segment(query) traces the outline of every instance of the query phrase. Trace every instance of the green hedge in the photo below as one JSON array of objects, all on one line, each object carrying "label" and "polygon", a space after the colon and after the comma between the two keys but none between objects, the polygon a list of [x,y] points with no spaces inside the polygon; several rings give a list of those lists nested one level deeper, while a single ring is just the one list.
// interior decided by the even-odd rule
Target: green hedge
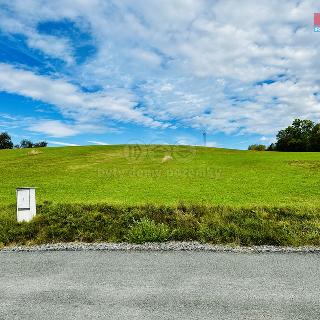
[{"label": "green hedge", "polygon": [[104,204],[85,205],[81,204],[54,204],[47,203],[38,206],[38,215],[29,223],[16,223],[15,207],[11,206],[0,209],[0,245],[23,244],[34,244],[77,241],[92,242],[130,242],[137,243],[174,240],[183,241],[193,240],[212,243],[246,245],[287,245],[294,246],[311,245],[320,246],[320,209],[314,208],[237,208],[217,206],[186,205],[170,206],[155,206],[151,205],[137,206],[120,206]]}]

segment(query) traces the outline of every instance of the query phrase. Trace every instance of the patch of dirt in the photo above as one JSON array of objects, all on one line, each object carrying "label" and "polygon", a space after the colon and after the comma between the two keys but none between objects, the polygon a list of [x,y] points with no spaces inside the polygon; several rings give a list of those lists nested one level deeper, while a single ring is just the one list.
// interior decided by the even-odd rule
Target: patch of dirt
[{"label": "patch of dirt", "polygon": [[173,157],[169,155],[167,155],[163,157],[161,162],[163,163],[168,162],[173,160]]},{"label": "patch of dirt", "polygon": [[29,156],[33,156],[38,155],[43,153],[43,152],[36,150],[32,150],[28,152],[27,155]]}]

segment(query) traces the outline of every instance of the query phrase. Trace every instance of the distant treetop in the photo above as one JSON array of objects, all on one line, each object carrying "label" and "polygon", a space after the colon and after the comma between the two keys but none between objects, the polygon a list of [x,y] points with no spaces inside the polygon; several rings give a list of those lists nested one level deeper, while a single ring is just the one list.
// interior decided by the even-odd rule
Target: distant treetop
[{"label": "distant treetop", "polygon": [[12,149],[13,147],[13,143],[11,139],[11,137],[7,132],[3,132],[1,133],[0,134],[0,149]]},{"label": "distant treetop", "polygon": [[260,151],[264,151],[266,150],[266,146],[262,144],[251,144],[253,145],[249,145],[248,150]]},{"label": "distant treetop", "polygon": [[320,151],[320,123],[317,124],[310,120],[295,119],[291,125],[284,129],[279,131],[276,137],[277,141],[273,143],[267,148],[264,146],[255,144],[248,147],[249,150],[256,150],[263,151],[261,150],[274,151],[301,152],[311,152]]},{"label": "distant treetop", "polygon": [[10,135],[6,132],[2,132],[1,134],[0,132],[0,149],[9,149],[18,148],[16,149],[23,148],[35,148],[46,147],[48,142],[42,141],[34,143],[32,141],[25,139],[23,139],[20,143],[20,144],[14,146]]}]

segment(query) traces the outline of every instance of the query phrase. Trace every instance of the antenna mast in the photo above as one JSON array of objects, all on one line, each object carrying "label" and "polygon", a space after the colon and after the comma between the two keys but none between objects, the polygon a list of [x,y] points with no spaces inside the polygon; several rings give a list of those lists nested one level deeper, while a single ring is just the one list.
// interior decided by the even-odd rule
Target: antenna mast
[{"label": "antenna mast", "polygon": [[207,134],[205,129],[203,132],[203,145],[206,146],[206,140],[207,136],[206,138]]}]

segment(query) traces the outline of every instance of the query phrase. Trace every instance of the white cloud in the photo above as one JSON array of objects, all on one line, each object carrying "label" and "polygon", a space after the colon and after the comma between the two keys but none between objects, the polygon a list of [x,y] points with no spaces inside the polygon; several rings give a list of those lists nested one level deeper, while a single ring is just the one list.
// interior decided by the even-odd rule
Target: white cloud
[{"label": "white cloud", "polygon": [[98,145],[108,145],[110,144],[105,142],[99,141],[88,141],[88,143]]},{"label": "white cloud", "polygon": [[153,52],[141,49],[134,49],[129,52],[130,57],[128,58],[133,58],[141,60],[142,63],[145,63],[150,66],[154,65],[155,66],[159,66],[161,63],[161,57],[155,53]]},{"label": "white cloud", "polygon": [[71,46],[68,41],[65,39],[47,35],[41,35],[32,31],[28,36],[27,44],[32,48],[41,50],[45,54],[65,61],[69,65],[75,62],[74,61]]},{"label": "white cloud", "polygon": [[175,145],[197,145],[198,143],[197,144],[197,139],[193,136],[178,136],[175,141]]},{"label": "white cloud", "polygon": [[207,141],[206,146],[209,147],[218,147],[218,143],[215,141]]},{"label": "white cloud", "polygon": [[276,138],[275,140],[275,137],[270,137],[262,136],[260,139],[260,140],[263,144],[270,145],[270,144],[275,142]]},{"label": "white cloud", "polygon": [[[45,76],[41,76],[29,71],[18,69],[11,65],[5,64],[0,64],[0,91],[4,91],[17,94],[48,103],[56,106],[61,113],[66,117],[71,118],[83,123],[87,122],[92,123],[93,120],[97,120],[103,117],[125,122],[133,122],[153,127],[159,127],[164,126],[159,122],[145,115],[142,110],[135,108],[136,102],[136,97],[131,93],[125,90],[114,91],[112,92],[84,93],[76,86],[60,79],[55,79]],[[72,135],[73,131],[67,130],[68,135]]]},{"label": "white cloud", "polygon": [[64,146],[80,146],[77,144],[70,143],[66,142],[56,141],[48,140],[50,141],[46,141],[50,144]]},{"label": "white cloud", "polygon": [[63,60],[68,64],[74,63],[73,50],[71,45],[68,40],[62,37],[61,38],[56,36],[44,34],[40,34],[36,29],[35,23],[29,25],[22,21],[20,21],[16,18],[11,18],[7,16],[0,10],[0,29],[4,32],[14,34],[24,35],[27,39],[26,43],[30,48],[35,49],[42,51],[45,55],[49,56]]},{"label": "white cloud", "polygon": [[61,122],[62,121],[52,120],[46,120],[44,121],[38,121],[38,122],[31,125],[26,129],[33,132],[41,133],[45,134],[51,137],[63,137],[74,136],[82,132],[77,128],[73,126],[70,126]]},{"label": "white cloud", "polygon": [[8,114],[0,114],[0,126],[7,128],[8,130],[16,128],[21,128],[34,133],[43,135],[49,137],[54,137],[58,138],[74,136],[82,134],[86,134],[90,133],[101,134],[107,131],[115,131],[111,128],[107,128],[103,126],[96,123],[87,123],[72,121],[66,121],[40,118],[20,116],[12,116]]},{"label": "white cloud", "polygon": [[[316,1],[266,0],[258,1],[246,0],[240,1],[168,0],[104,1],[95,0],[51,1],[43,5],[40,1],[29,0],[27,6],[23,0],[8,2],[11,18],[1,14],[0,27],[10,33],[22,33],[26,35],[28,45],[73,64],[73,48],[68,39],[39,34],[36,27],[39,22],[69,19],[89,30],[97,45],[97,54],[83,64],[68,72],[70,79],[84,86],[98,85],[102,88],[101,92],[85,93],[77,86],[69,82],[15,68],[4,64],[0,65],[0,90],[19,94],[55,105],[64,117],[79,123],[89,123],[107,118],[116,121],[133,122],[152,127],[163,128],[164,124],[174,120],[175,126],[190,126],[195,128],[241,134],[254,133],[272,137],[276,131],[291,122],[294,117],[320,119],[319,87],[318,80],[320,62],[318,55],[320,36],[312,30],[313,13],[319,5]],[[72,134],[79,129],[68,126],[66,132]]]}]

